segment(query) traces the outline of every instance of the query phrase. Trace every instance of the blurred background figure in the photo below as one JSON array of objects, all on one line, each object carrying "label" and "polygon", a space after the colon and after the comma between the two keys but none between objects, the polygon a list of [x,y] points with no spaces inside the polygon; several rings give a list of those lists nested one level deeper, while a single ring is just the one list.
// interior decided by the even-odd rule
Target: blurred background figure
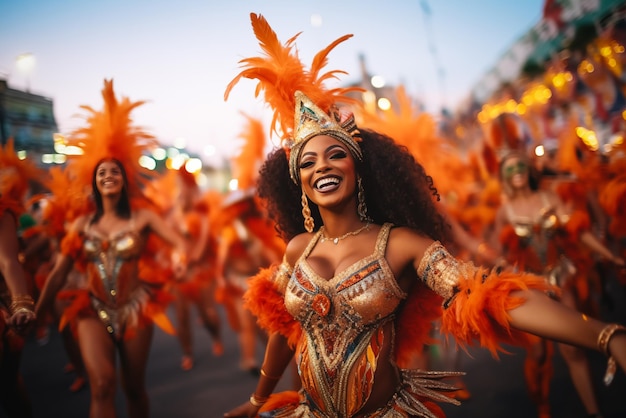
[{"label": "blurred background figure", "polygon": [[265,156],[266,138],[261,120],[245,115],[247,121],[241,134],[243,144],[239,152],[232,162],[234,183],[232,190],[224,199],[219,209],[212,217],[212,227],[217,243],[216,275],[219,288],[219,300],[225,305],[229,324],[238,335],[241,369],[254,375],[260,374],[257,350],[265,344],[267,337],[256,323],[256,319],[248,309],[244,308],[242,296],[247,289],[247,280],[261,269],[282,258],[284,251],[284,245],[255,195],[255,184],[260,166]]},{"label": "blurred background figure", "polygon": [[42,173],[30,162],[17,158],[12,138],[4,147],[0,148],[0,405],[9,418],[32,417],[32,411],[29,397],[20,373],[21,355],[25,342],[24,336],[35,324],[36,319],[33,294],[21,262],[25,261],[23,252],[24,246],[20,244],[18,233],[18,223],[21,216],[25,214],[24,200],[29,189],[31,180],[42,179]]},{"label": "blurred background figure", "polygon": [[[594,264],[588,250],[620,267],[624,267],[624,260],[610,252],[591,232],[588,212],[581,209],[572,211],[556,194],[539,189],[538,179],[531,183],[531,165],[523,154],[513,152],[502,157],[500,173],[506,197],[497,216],[494,236],[500,239],[499,245],[509,264],[521,270],[544,276],[559,291],[552,295],[566,305],[593,317],[599,317],[599,311],[590,308],[589,280],[593,275]],[[552,376],[552,342],[537,338],[528,354],[525,369],[525,375],[531,397],[538,407],[540,417],[550,417],[549,387]],[[590,368],[585,350],[569,345],[559,344],[560,351],[569,368],[571,378],[589,416],[600,416],[600,409],[594,393],[594,386]]]},{"label": "blurred background figure", "polygon": [[[215,299],[216,281],[215,277],[216,251],[215,237],[209,231],[209,219],[211,208],[215,209],[218,202],[216,194],[205,195],[201,194],[194,175],[182,167],[178,170],[174,170],[175,182],[173,205],[168,216],[168,223],[186,239],[190,252],[187,258],[186,275],[170,283],[169,289],[174,297],[174,303],[177,334],[183,353],[181,361],[181,370],[190,370],[194,363],[193,337],[191,331],[191,313],[194,306],[204,329],[210,334],[212,341],[212,355],[221,356],[224,350],[222,338],[222,326]],[[214,202],[209,202],[212,197]]]}]

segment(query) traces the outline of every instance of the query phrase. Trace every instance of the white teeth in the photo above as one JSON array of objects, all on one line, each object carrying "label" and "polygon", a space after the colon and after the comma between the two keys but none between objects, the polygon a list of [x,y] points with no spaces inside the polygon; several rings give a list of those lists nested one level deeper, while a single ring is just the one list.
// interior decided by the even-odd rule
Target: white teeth
[{"label": "white teeth", "polygon": [[335,185],[339,184],[339,179],[335,177],[329,177],[327,178],[323,178],[317,181],[315,186],[317,189],[321,189],[327,185]]}]

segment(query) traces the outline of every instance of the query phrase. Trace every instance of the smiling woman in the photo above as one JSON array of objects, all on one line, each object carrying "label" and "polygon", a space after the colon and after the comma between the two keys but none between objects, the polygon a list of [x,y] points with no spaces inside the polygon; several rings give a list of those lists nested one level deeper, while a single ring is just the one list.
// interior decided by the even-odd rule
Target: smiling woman
[{"label": "smiling woman", "polygon": [[[345,91],[324,89],[322,82],[336,72],[320,74],[330,50],[350,36],[343,36],[315,56],[311,70],[305,70],[292,49],[295,36],[282,46],[262,15],[250,14],[253,28],[267,56],[241,60],[244,68],[228,87],[227,92],[243,77],[256,78],[283,131],[284,146],[271,152],[261,170],[257,189],[287,244],[283,260],[253,277],[245,297],[247,305],[270,335],[258,385],[248,401],[224,415],[228,417],[378,417],[443,417],[439,402],[459,403],[447,393],[455,388],[441,380],[459,373],[409,369],[412,354],[419,353],[428,341],[434,319],[442,319],[442,331],[463,344],[479,343],[496,354],[502,343],[527,344],[530,333],[612,353],[622,369],[626,368],[626,328],[608,325],[582,316],[545,296],[550,287],[541,276],[480,268],[453,258],[446,249],[447,227],[436,205],[437,192],[430,178],[410,154],[391,139],[372,130],[358,129],[350,112],[339,108]],[[297,392],[272,393],[282,373],[295,355],[302,388]]]},{"label": "smiling woman", "polygon": [[101,112],[94,111],[89,125],[75,133],[88,155],[84,160],[75,161],[68,168],[81,186],[77,189],[82,192],[85,173],[91,169],[90,182],[96,210],[75,219],[61,242],[61,251],[42,291],[35,310],[41,316],[51,311],[54,300],[74,267],[86,274],[87,286],[74,291],[70,306],[65,309],[60,327],[70,325],[76,334],[89,380],[91,392],[90,416],[115,416],[116,372],[116,352],[121,358],[123,387],[127,400],[128,415],[134,417],[149,417],[149,403],[145,386],[145,375],[149,349],[153,334],[153,322],[161,325],[166,332],[174,333],[163,312],[165,307],[153,277],[144,277],[143,268],[151,262],[147,242],[151,235],[157,235],[181,254],[186,254],[185,242],[154,212],[146,207],[137,191],[138,172],[134,170],[138,159],[135,151],[141,151],[140,139],[146,136],[139,130],[129,129],[129,112],[136,104],[126,100],[118,102],[114,94],[112,82],[105,82],[103,93],[106,108]]}]

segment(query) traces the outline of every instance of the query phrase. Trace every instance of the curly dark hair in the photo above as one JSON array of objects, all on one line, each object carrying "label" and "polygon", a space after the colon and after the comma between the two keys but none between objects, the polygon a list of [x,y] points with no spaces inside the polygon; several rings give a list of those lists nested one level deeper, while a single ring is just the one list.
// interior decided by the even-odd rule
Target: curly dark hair
[{"label": "curly dark hair", "polygon": [[[422,165],[418,163],[406,148],[395,143],[391,138],[371,130],[361,129],[362,140],[360,144],[364,157],[362,162],[356,161],[356,169],[362,179],[368,215],[377,224],[390,222],[397,226],[405,226],[416,230],[435,240],[446,241],[450,238],[449,227],[436,205],[435,201],[440,199],[431,177],[427,175]],[[288,161],[284,149],[278,148],[270,154],[261,169],[257,185],[258,194],[264,202],[269,215],[277,225],[277,229],[282,238],[287,241],[299,234],[305,232],[301,204],[302,189],[292,181],[289,175]],[[309,200],[309,205],[316,229],[321,226],[322,222],[317,205]]]}]

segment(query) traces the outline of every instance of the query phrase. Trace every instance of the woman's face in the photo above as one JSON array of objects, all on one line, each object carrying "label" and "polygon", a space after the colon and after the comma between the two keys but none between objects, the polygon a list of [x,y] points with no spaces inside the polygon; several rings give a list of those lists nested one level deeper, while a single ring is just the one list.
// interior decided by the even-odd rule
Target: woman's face
[{"label": "woman's face", "polygon": [[502,176],[505,182],[509,184],[514,189],[525,188],[528,184],[528,175],[529,171],[528,164],[523,160],[518,157],[511,157],[504,162],[502,166]]},{"label": "woman's face", "polygon": [[120,194],[124,186],[124,180],[121,168],[113,161],[103,161],[98,167],[96,171],[96,183],[99,193],[104,196],[109,195]]},{"label": "woman's face", "polygon": [[332,207],[355,197],[356,175],[354,159],[347,148],[339,141],[327,135],[320,135],[311,139],[305,144],[300,157],[299,166],[300,176],[303,189],[309,198],[320,207]]}]

